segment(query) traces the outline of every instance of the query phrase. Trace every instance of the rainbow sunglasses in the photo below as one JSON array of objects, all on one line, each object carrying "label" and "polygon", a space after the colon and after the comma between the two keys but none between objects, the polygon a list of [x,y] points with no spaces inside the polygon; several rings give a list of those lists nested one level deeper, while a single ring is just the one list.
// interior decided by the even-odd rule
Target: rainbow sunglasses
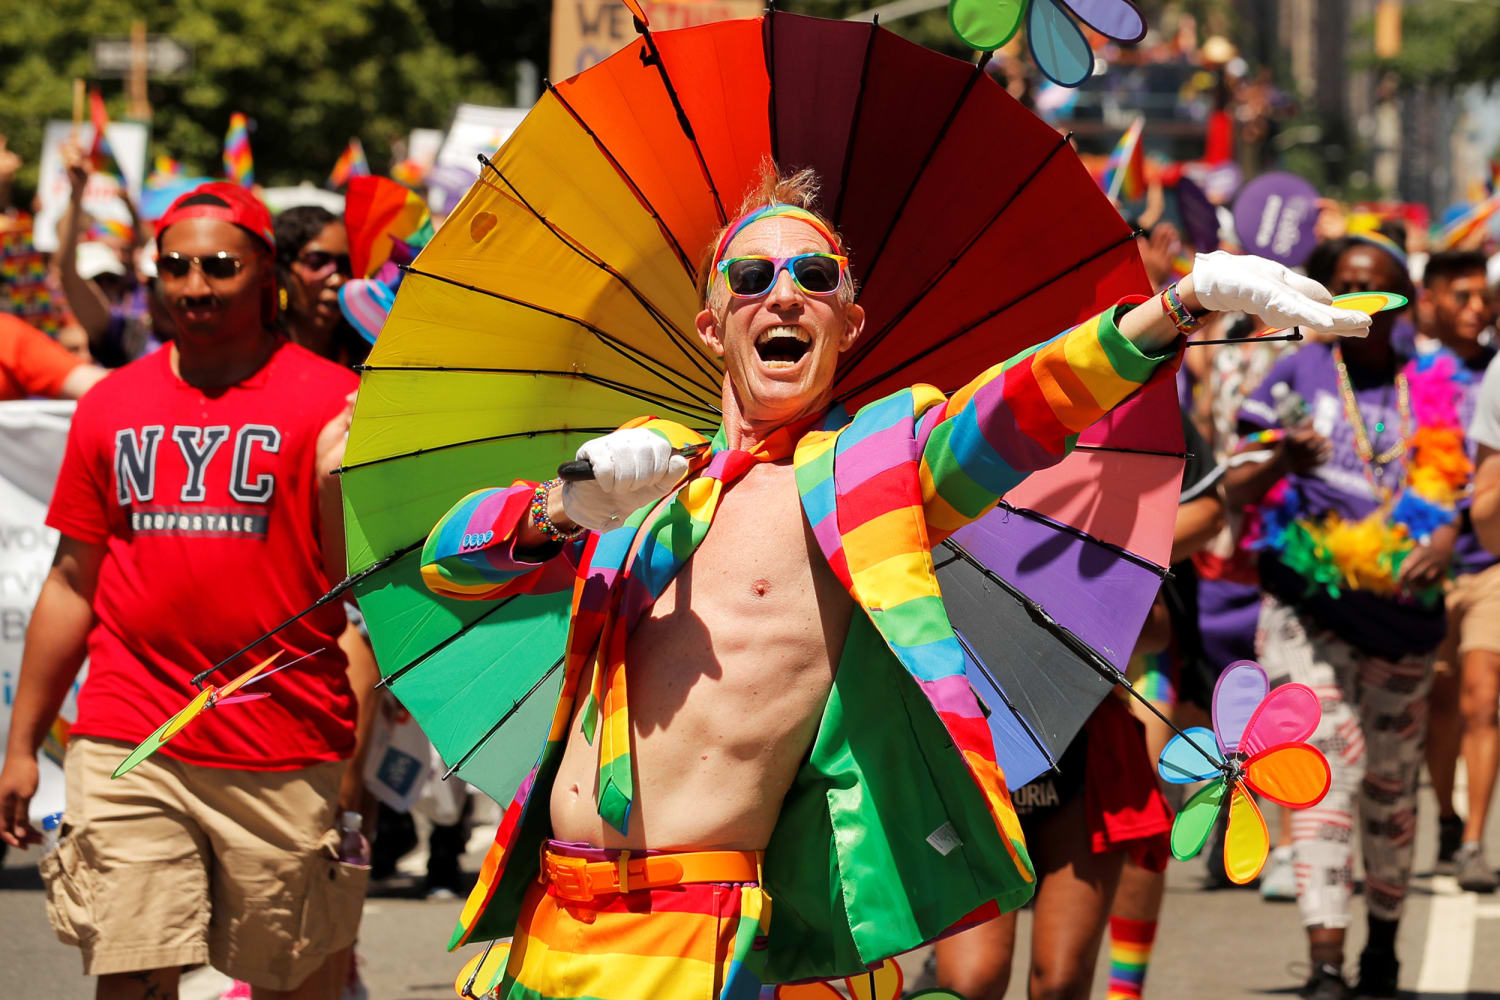
[{"label": "rainbow sunglasses", "polygon": [[787,257],[775,257],[754,255],[730,258],[719,262],[717,268],[733,296],[744,298],[757,298],[769,294],[782,270],[789,272],[796,287],[808,295],[824,296],[836,293],[843,283],[848,261],[848,257],[826,252],[810,252]]},{"label": "rainbow sunglasses", "polygon": [[811,295],[824,296],[836,293],[845,281],[848,265],[848,256],[830,252],[812,252],[781,258],[759,255],[722,258],[728,246],[739,233],[757,221],[774,217],[788,217],[807,223],[835,249],[842,249],[841,242],[816,215],[799,207],[781,203],[771,203],[746,213],[724,231],[715,250],[714,270],[723,277],[731,293],[741,298],[756,298],[768,294],[782,270],[787,270],[799,290]]}]

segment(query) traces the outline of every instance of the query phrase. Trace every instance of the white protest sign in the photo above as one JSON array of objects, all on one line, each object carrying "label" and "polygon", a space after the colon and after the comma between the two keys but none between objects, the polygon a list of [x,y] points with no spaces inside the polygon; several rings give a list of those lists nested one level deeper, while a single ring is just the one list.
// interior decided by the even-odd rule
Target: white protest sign
[{"label": "white protest sign", "polygon": [[[37,189],[40,206],[35,218],[33,240],[37,250],[53,253],[59,245],[58,226],[69,201],[70,186],[61,156],[61,146],[75,131],[70,121],[53,120],[47,123],[44,134]],[[133,122],[111,122],[105,130],[109,145],[124,176],[126,189],[139,205],[146,169],[148,131],[145,125]],[[90,179],[84,193],[84,211],[102,218],[118,219],[123,208],[118,180],[110,176],[95,174]],[[77,127],[77,141],[87,150],[93,143],[94,126],[85,121]]]},{"label": "white protest sign", "polygon": [[493,107],[473,104],[459,104],[436,160],[437,165],[457,166],[478,174],[480,167],[476,157],[480,154],[491,157],[516,129],[527,114],[528,108]]},{"label": "white protest sign", "polygon": [[[35,603],[49,570],[59,535],[43,523],[64,451],[74,405],[72,401],[47,401],[0,402],[0,758],[4,752],[27,626]],[[61,715],[70,720],[76,716],[75,696],[84,676],[81,672],[64,705]]]}]

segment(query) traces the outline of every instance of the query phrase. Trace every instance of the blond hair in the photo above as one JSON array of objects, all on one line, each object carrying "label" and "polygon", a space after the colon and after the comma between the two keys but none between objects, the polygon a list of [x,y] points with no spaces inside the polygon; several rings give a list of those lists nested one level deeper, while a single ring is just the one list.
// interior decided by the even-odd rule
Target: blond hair
[{"label": "blond hair", "polygon": [[[756,182],[746,193],[731,221],[717,230],[706,248],[700,262],[698,280],[701,301],[720,314],[727,305],[727,289],[713,283],[716,249],[726,234],[748,215],[768,205],[789,205],[803,210],[816,217],[837,240],[834,251],[847,255],[847,248],[843,236],[821,210],[819,205],[820,181],[815,170],[806,167],[791,173],[783,173],[769,156],[760,161]],[[838,293],[839,298],[846,306],[854,301],[856,291],[852,273],[846,271],[845,280]]]}]

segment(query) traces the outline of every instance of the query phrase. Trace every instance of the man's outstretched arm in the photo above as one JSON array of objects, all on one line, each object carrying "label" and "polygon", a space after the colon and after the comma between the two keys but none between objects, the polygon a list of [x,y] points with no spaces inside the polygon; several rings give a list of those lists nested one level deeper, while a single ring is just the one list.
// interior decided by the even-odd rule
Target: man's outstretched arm
[{"label": "man's outstretched arm", "polygon": [[[986,371],[942,404],[926,411],[919,424],[924,508],[934,542],[988,511],[997,499],[1032,472],[1053,465],[1069,453],[1079,433],[1131,395],[1180,354],[1182,336],[1157,297],[1129,307],[1118,305],[1066,332]],[[1184,307],[1201,318],[1214,311],[1247,311],[1275,325],[1303,326],[1344,335],[1365,335],[1370,317],[1329,305],[1331,298],[1321,285],[1262,258],[1217,253],[1198,257],[1193,273],[1177,285]]]}]

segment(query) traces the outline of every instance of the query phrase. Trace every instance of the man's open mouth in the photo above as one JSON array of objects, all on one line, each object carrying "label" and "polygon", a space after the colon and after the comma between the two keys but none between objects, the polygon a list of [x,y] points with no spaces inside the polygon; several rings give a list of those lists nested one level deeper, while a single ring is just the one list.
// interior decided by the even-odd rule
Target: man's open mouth
[{"label": "man's open mouth", "polygon": [[811,340],[809,335],[798,327],[788,326],[776,326],[763,331],[757,338],[754,346],[758,356],[762,362],[771,367],[790,367],[796,365],[811,349]]}]

